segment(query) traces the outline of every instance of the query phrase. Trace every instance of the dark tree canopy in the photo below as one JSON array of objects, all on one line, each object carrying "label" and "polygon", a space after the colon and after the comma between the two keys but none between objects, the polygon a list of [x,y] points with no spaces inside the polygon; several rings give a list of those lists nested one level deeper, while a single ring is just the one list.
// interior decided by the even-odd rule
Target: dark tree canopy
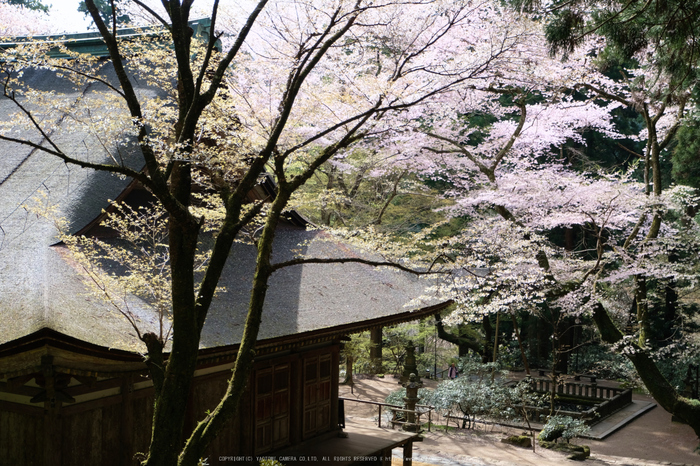
[{"label": "dark tree canopy", "polygon": [[696,121],[692,121],[679,129],[677,136],[677,144],[674,150],[672,158],[673,165],[672,174],[673,178],[676,183],[690,186],[696,188],[700,188],[700,137],[700,123]]},{"label": "dark tree canopy", "polygon": [[7,4],[22,6],[29,9],[46,13],[49,11],[49,7],[40,0],[8,0]]},{"label": "dark tree canopy", "polygon": [[[584,0],[558,0],[551,5],[546,12],[546,34],[552,53],[565,55],[581,44],[587,35],[595,32],[607,38],[607,56],[622,62],[645,50],[653,55],[655,64],[661,70],[668,72],[679,84],[689,78],[694,78],[696,65],[700,56],[700,24],[698,20],[700,13],[700,0],[614,0],[610,1]],[[535,10],[542,3],[537,0],[512,0],[515,7]]]},{"label": "dark tree canopy", "polygon": [[[125,24],[130,22],[130,17],[122,11],[121,4],[124,3],[123,0],[109,1],[111,0],[95,0],[94,2],[103,20],[106,24],[112,24],[113,12],[112,6],[113,4],[116,11],[115,19],[117,24]],[[79,6],[78,11],[84,14],[88,17],[90,17],[90,13],[84,1],[81,1]],[[29,0],[33,2],[37,0]]]}]

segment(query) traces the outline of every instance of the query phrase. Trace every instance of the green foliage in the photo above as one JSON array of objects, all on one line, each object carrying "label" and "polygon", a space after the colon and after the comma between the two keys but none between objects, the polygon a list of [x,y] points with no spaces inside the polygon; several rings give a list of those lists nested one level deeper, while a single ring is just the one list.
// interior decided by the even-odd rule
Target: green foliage
[{"label": "green foliage", "polygon": [[[447,367],[456,355],[455,347],[437,338],[432,321],[427,321],[406,323],[383,328],[382,361],[383,371],[387,374],[399,375],[403,372],[406,354],[406,348],[410,341],[416,348],[416,359],[418,375],[422,377],[428,372],[432,374],[435,366],[440,370]],[[353,374],[372,373],[372,361],[370,355],[373,344],[370,339],[370,332],[363,332],[351,336],[351,340],[346,342],[342,353],[344,357],[353,356]]]},{"label": "green foliage", "polygon": [[648,39],[641,24],[631,21],[615,25],[615,27],[608,27],[606,23],[615,23],[616,13],[612,11],[599,11],[595,17],[598,22],[605,23],[600,30],[610,39],[613,46],[609,49],[609,53],[617,56],[621,58],[630,58],[638,51],[645,47],[648,43]]},{"label": "green foliage", "polygon": [[513,384],[507,382],[508,372],[501,369],[499,365],[494,363],[488,363],[484,364],[475,359],[463,358],[458,365],[461,374],[455,379],[443,381],[438,386],[423,403],[428,403],[434,406],[441,412],[449,416],[459,412],[464,418],[462,427],[471,428],[477,418],[488,418],[494,420],[521,420],[528,414],[524,407],[540,405],[542,401],[540,396],[531,393],[526,383]]},{"label": "green foliage", "polygon": [[[397,406],[405,406],[404,399],[406,395],[406,389],[403,387],[390,393],[385,399],[385,403]],[[420,388],[418,391],[418,397],[419,399],[418,404],[425,405],[429,405],[432,399],[433,395],[433,390],[426,388]],[[391,408],[384,406],[384,412],[387,413],[391,412]]]},{"label": "green foliage", "polygon": [[[697,43],[699,35],[697,18],[700,13],[700,0],[652,0],[643,2],[631,2],[615,1],[603,3],[584,1],[583,9],[578,1],[573,8],[557,9],[547,28],[547,36],[554,50],[566,51],[566,47],[576,46],[584,37],[586,30],[593,31],[606,37],[608,53],[628,60],[640,52],[653,54],[654,66],[667,72],[677,83],[698,78],[696,68],[700,57]],[[584,11],[590,19],[588,24],[584,24]]]},{"label": "green foliage", "polygon": [[547,39],[550,44],[550,50],[552,54],[562,53],[565,55],[571,52],[581,43],[583,30],[585,24],[582,12],[566,9],[561,10],[557,10],[545,27],[545,34]]},{"label": "green foliage", "polygon": [[575,419],[569,416],[553,415],[555,416],[550,416],[539,435],[538,436],[538,440],[543,441],[555,441],[559,438],[563,438],[566,439],[568,444],[570,439],[588,434],[589,429],[581,419]]},{"label": "green foliage", "polygon": [[686,379],[688,373],[689,364],[700,364],[700,348],[696,345],[683,342],[684,343],[672,345],[666,348],[662,348],[656,352],[656,363],[664,377],[679,391],[684,391]]},{"label": "green foliage", "polygon": [[634,387],[639,386],[641,382],[631,362],[623,355],[613,352],[609,347],[599,344],[591,344],[583,347],[579,353],[577,364],[577,373],[587,373],[594,374],[603,379],[624,381],[627,384]]},{"label": "green foliage", "polygon": [[371,361],[370,352],[372,345],[370,338],[370,332],[366,331],[358,334],[352,335],[350,340],[345,342],[341,355],[345,357],[346,363],[348,357],[352,357],[353,371],[355,373],[366,373],[370,372]]},{"label": "green foliage", "polygon": [[[445,206],[446,202],[439,199],[438,191],[419,177],[399,169],[385,171],[385,161],[366,151],[357,150],[339,160],[328,162],[303,186],[302,192],[294,197],[294,207],[316,224],[337,228],[364,228],[370,226],[378,231],[393,234],[398,240],[408,232],[420,231],[427,226],[435,224],[443,220],[445,216],[438,212],[438,208]],[[300,170],[305,167],[300,161],[297,166]]]},{"label": "green foliage", "polygon": [[8,0],[7,3],[13,5],[20,5],[28,9],[42,12],[47,13],[49,12],[49,7],[40,0]]},{"label": "green foliage", "polygon": [[[112,4],[110,0],[94,0],[94,2],[99,11],[102,18],[107,25],[111,25],[113,15]],[[125,0],[115,0],[114,3],[116,11],[116,23],[119,25],[124,25],[130,22],[130,18],[127,14],[123,12],[123,5],[125,4]],[[90,14],[84,0],[82,0],[78,8],[78,11],[84,14],[90,18]]]},{"label": "green foliage", "polygon": [[700,188],[700,121],[692,120],[678,130],[677,137],[677,144],[673,152],[672,159],[672,178],[676,183],[685,185],[696,188]]},{"label": "green foliage", "polygon": [[269,459],[265,458],[267,459],[262,459],[259,464],[261,466],[284,466],[283,464],[276,460],[272,459]]},{"label": "green foliage", "polygon": [[[398,406],[403,406],[404,404],[403,398],[406,396],[406,388],[401,388],[394,391],[389,394],[385,399],[385,403]],[[390,411],[390,408],[384,407],[385,411]]]},{"label": "green foliage", "polygon": [[433,373],[435,366],[440,370],[447,367],[456,354],[455,347],[445,343],[437,337],[432,320],[427,321],[411,322],[383,328],[383,364],[386,372],[398,375],[403,373],[406,354],[406,347],[410,343],[417,347],[415,352],[418,375],[422,376],[428,372]]}]

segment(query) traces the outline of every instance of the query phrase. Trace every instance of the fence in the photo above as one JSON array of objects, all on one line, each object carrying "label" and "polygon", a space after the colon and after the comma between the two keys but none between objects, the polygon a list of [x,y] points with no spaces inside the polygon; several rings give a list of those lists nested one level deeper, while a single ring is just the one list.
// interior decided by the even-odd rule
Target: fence
[{"label": "fence", "polygon": [[[598,386],[595,381],[595,377],[591,377],[591,384],[573,382],[559,383],[555,388],[555,394],[579,398],[597,403],[590,410],[578,412],[559,410],[559,414],[582,419],[589,425],[594,423],[632,403],[632,389]],[[542,393],[551,393],[553,381],[549,379],[530,379],[530,385],[533,390]],[[533,412],[540,414],[548,414],[550,409],[538,408],[533,408]]]},{"label": "fence", "polygon": [[[389,407],[394,414],[391,421],[392,427],[393,428],[398,424],[403,424],[406,422],[402,421],[396,420],[396,412],[413,413],[416,415],[416,421],[420,426],[420,417],[423,415],[428,414],[428,431],[431,432],[432,419],[432,415],[434,408],[433,406],[425,405],[416,405],[417,409],[414,411],[407,410],[402,406],[394,405],[386,403],[377,402],[348,398],[340,397],[338,402],[343,403],[346,401],[375,405],[378,407],[378,427],[381,427],[382,413],[382,407]],[[344,419],[339,420],[344,427]],[[344,412],[344,408],[341,408],[341,412]]]},{"label": "fence", "polygon": [[[587,398],[603,400],[607,399],[611,399],[621,394],[626,390],[619,388],[598,386],[593,377],[592,382],[588,384],[584,383],[571,382],[561,383],[557,384],[556,393],[559,394]],[[551,387],[554,382],[550,379],[537,379],[533,378],[530,382],[532,389],[538,392],[547,393],[551,393]]]},{"label": "fence", "polygon": [[[597,385],[595,377],[590,376],[591,382],[587,383],[568,382],[557,384],[555,392],[559,395],[582,398],[587,401],[597,403],[593,407],[585,411],[571,411],[559,410],[558,414],[581,419],[590,425],[632,403],[632,390]],[[340,403],[347,401],[377,406],[377,413],[378,427],[382,427],[382,407],[388,407],[395,414],[390,421],[392,428],[405,422],[396,419],[396,412],[412,412],[400,406],[386,403],[339,397]],[[551,393],[553,381],[549,379],[531,378],[530,383],[532,390],[543,393]],[[419,425],[421,416],[428,414],[428,431],[431,431],[434,407],[427,405],[418,405],[414,412]],[[532,407],[529,411],[538,415],[549,415],[550,408],[538,408]],[[449,414],[444,418],[448,424],[450,419],[463,419]],[[496,422],[479,420],[472,421],[487,424],[501,424]],[[344,427],[344,414],[340,421]],[[435,411],[436,421],[439,416]],[[340,412],[344,412],[342,406]]]}]

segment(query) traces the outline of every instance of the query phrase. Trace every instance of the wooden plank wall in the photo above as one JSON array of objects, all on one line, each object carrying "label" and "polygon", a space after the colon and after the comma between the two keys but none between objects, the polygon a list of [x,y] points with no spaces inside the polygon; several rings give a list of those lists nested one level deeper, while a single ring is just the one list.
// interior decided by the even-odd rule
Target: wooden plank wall
[{"label": "wooden plank wall", "polygon": [[[147,451],[149,441],[153,405],[152,390],[146,389],[135,393],[126,400],[120,395],[62,408],[57,415],[45,414],[45,409],[21,405],[9,407],[10,403],[0,404],[0,464],[48,466],[54,465],[77,466],[92,464],[107,466],[137,465],[138,461],[134,457],[134,453]],[[133,413],[132,417],[124,416],[127,412]]]},{"label": "wooden plank wall", "polygon": [[[126,376],[121,382],[120,394],[72,405],[68,404],[52,410],[4,401],[0,401],[0,464],[38,466],[83,466],[87,464],[105,466],[138,465],[138,453],[147,451],[150,440],[153,405],[153,387],[133,391],[132,379]],[[291,366],[288,446],[302,442],[304,404],[302,382],[304,362],[308,358],[327,361],[330,355],[332,384],[330,406],[324,406],[324,416],[319,417],[323,424],[313,429],[317,434],[337,428],[338,346],[268,358],[256,365],[260,369],[282,363]],[[253,409],[254,403],[252,390],[248,386],[239,412],[212,443],[205,453],[211,464],[218,462],[218,456],[254,455],[255,426]],[[226,370],[196,378],[193,382],[185,428],[189,431],[214,408],[225,392],[230,371]]]}]

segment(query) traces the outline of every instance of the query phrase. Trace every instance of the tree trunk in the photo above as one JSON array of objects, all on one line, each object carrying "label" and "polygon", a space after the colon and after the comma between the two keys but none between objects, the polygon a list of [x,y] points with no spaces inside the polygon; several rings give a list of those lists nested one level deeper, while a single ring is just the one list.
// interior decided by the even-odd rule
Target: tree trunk
[{"label": "tree trunk", "polygon": [[639,327],[639,337],[638,342],[639,346],[643,347],[647,346],[646,342],[650,335],[649,311],[647,299],[647,285],[646,278],[642,276],[635,276],[635,300],[637,307],[637,314],[636,316]]},{"label": "tree trunk", "polygon": [[[333,205],[329,206],[327,201],[323,199],[321,207],[321,224],[327,226],[331,226],[332,219],[333,213]],[[334,184],[336,172],[337,171],[336,167],[332,165],[329,170],[327,174],[327,179],[326,189],[329,193],[334,187]]]},{"label": "tree trunk", "polygon": [[346,385],[354,386],[353,373],[353,367],[354,359],[352,355],[346,353],[346,370],[345,377],[342,383]]},{"label": "tree trunk", "polygon": [[440,316],[436,314],[436,319],[435,324],[437,332],[439,338],[443,340],[458,346],[459,354],[460,357],[466,356],[470,350],[484,357],[484,344],[481,342],[467,335],[459,335],[447,332],[442,321]]},{"label": "tree trunk", "polygon": [[[677,391],[667,380],[661,372],[651,356],[645,350],[637,344],[630,342],[628,347],[624,350],[624,355],[631,361],[648,390],[661,407],[692,427],[696,434],[700,438],[700,401],[681,396]],[[603,340],[610,344],[616,344],[623,340],[624,335],[616,326],[605,309],[601,304],[597,304],[594,310],[593,318]]]},{"label": "tree trunk", "polygon": [[271,263],[273,242],[282,211],[288,202],[291,193],[280,188],[269,210],[263,230],[257,244],[258,252],[250,299],[242,337],[226,393],[214,410],[196,426],[180,455],[178,466],[195,466],[203,454],[205,449],[223,427],[226,421],[237,413],[242,395],[248,382],[256,353],[255,346],[262,319],[263,308],[269,279],[274,270]]},{"label": "tree trunk", "polygon": [[523,362],[526,373],[529,377],[530,373],[529,365],[521,337],[520,330],[519,332],[516,316],[511,312],[511,317],[515,334],[518,342],[522,360]]},{"label": "tree trunk", "polygon": [[496,317],[496,325],[494,335],[493,353],[493,357],[492,361],[495,362],[497,361],[498,347],[499,328],[500,316],[500,312],[497,312]]},{"label": "tree trunk", "polygon": [[555,403],[558,383],[559,377],[557,370],[559,355],[558,349],[559,347],[559,343],[556,332],[553,333],[552,350],[551,378],[550,403],[550,416],[555,415],[556,411]]},{"label": "tree trunk", "polygon": [[567,375],[568,372],[568,368],[571,351],[573,347],[574,333],[574,327],[571,323],[573,319],[566,317],[562,317],[560,316],[557,324],[558,330],[557,328],[558,339],[557,337],[558,346],[557,350],[558,358],[556,366],[556,371]]},{"label": "tree trunk", "polygon": [[482,355],[482,362],[485,363],[489,362],[489,358],[491,354],[492,348],[491,344],[493,333],[493,328],[491,325],[490,319],[488,315],[484,315],[482,319],[482,324],[484,331],[484,351]]},{"label": "tree trunk", "polygon": [[199,228],[179,224],[171,217],[170,236],[170,244],[172,271],[173,335],[171,352],[166,364],[162,388],[155,398],[152,434],[148,457],[145,464],[149,466],[174,465],[183,446],[182,442],[187,403],[198,354],[200,330],[195,314],[193,267]]}]

